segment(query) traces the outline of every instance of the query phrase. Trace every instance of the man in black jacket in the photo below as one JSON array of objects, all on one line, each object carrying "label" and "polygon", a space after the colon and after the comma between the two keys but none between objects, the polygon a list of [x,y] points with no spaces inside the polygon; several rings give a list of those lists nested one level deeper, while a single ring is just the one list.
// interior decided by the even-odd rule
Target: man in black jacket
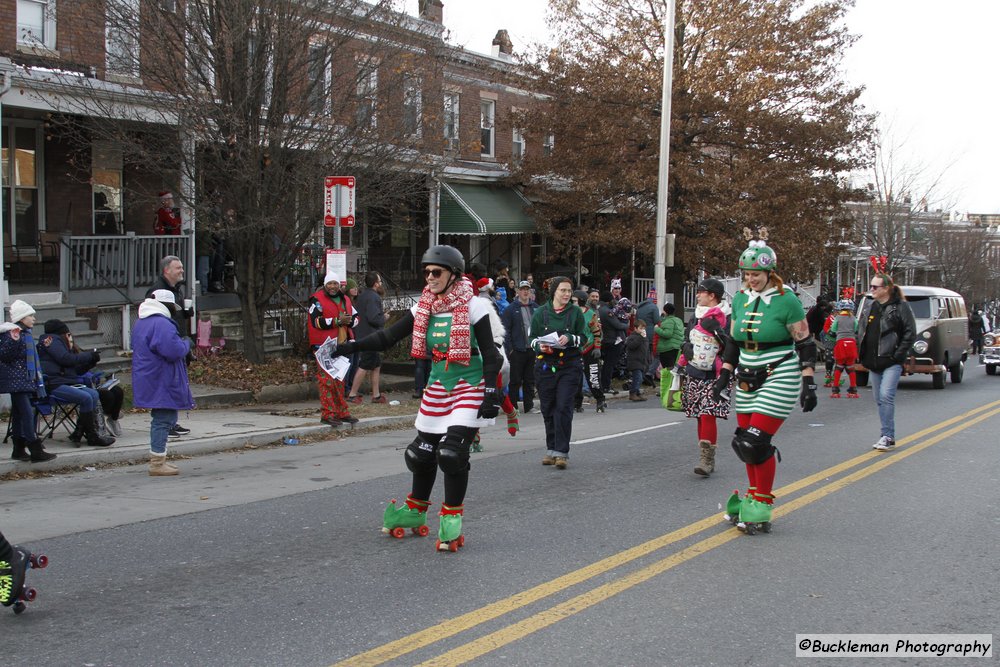
[{"label": "man in black jacket", "polygon": [[[354,329],[355,337],[359,339],[372,334],[379,330],[384,329],[386,321],[382,298],[384,291],[383,283],[379,274],[370,270],[364,277],[366,289],[354,300],[354,307],[358,314],[357,323]],[[381,353],[376,351],[360,353],[358,368],[353,380],[347,400],[349,404],[360,404],[364,401],[358,392],[367,373],[371,373],[372,403],[387,403],[386,398],[380,392],[379,382],[380,378]]]},{"label": "man in black jacket", "polygon": [[510,365],[509,397],[516,408],[520,392],[523,403],[523,414],[532,412],[535,386],[534,377],[534,369],[535,355],[531,347],[529,334],[532,316],[539,306],[531,297],[531,283],[523,279],[518,285],[517,298],[504,311],[501,317],[506,333],[504,345]]},{"label": "man in black jacket", "polygon": [[[601,292],[601,303],[598,309],[602,331],[601,356],[602,361],[601,374],[601,389],[606,394],[617,395],[619,392],[611,387],[614,372],[619,362],[629,324],[620,320],[612,312],[612,306],[613,292]],[[620,280],[618,289],[620,293]]]},{"label": "man in black jacket", "polygon": [[858,320],[859,356],[862,364],[868,369],[874,398],[877,406],[881,424],[881,437],[872,447],[879,451],[888,451],[895,447],[894,413],[895,395],[900,378],[911,347],[917,337],[913,312],[898,286],[894,284],[891,277],[884,273],[876,273],[870,284],[872,296],[870,308],[862,312]]}]

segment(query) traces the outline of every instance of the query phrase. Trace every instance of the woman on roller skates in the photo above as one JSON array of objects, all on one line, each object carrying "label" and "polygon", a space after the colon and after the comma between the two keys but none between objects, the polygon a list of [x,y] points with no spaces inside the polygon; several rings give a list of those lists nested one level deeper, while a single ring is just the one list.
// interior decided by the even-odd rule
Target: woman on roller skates
[{"label": "woman on roller skates", "polygon": [[753,535],[758,529],[769,532],[774,498],[772,490],[776,470],[775,449],[772,439],[798,400],[804,412],[812,411],[817,403],[814,371],[817,354],[816,344],[809,331],[802,305],[792,292],[785,289],[782,279],[776,272],[776,253],[765,244],[766,228],[759,231],[762,240],[752,241],[738,261],[744,277],[744,288],[735,296],[732,307],[731,344],[727,344],[724,353],[724,365],[714,389],[717,398],[728,388],[732,369],[737,367],[735,402],[738,425],[732,446],[740,460],[746,464],[749,483],[747,493],[741,498],[735,491],[727,503],[727,518],[743,531]]},{"label": "woman on roller skates", "polygon": [[438,469],[443,473],[445,490],[436,548],[443,551],[456,551],[465,544],[462,529],[463,505],[468,483],[470,450],[481,426],[492,425],[501,405],[501,393],[495,384],[503,362],[495,344],[489,316],[492,306],[474,296],[473,285],[464,277],[465,259],[456,248],[439,244],[428,249],[421,258],[426,284],[418,303],[399,321],[360,340],[340,343],[334,354],[348,357],[356,351],[383,351],[412,333],[411,355],[416,358],[430,358],[431,369],[415,423],[417,436],[404,453],[405,464],[412,473],[412,487],[404,505],[397,508],[394,501],[386,508],[383,518],[383,531],[401,538],[408,527],[419,535],[427,535],[426,517]]},{"label": "woman on roller skates", "polygon": [[840,382],[843,371],[847,371],[849,382],[847,397],[855,399],[859,397],[857,387],[854,365],[858,357],[858,353],[856,336],[857,332],[857,321],[853,313],[855,304],[849,299],[843,299],[837,303],[837,311],[836,316],[830,324],[827,334],[835,339],[833,354],[835,367],[831,394],[831,398],[840,398]]},{"label": "woman on roller skates", "polygon": [[560,276],[550,279],[550,300],[536,310],[531,323],[529,336],[536,355],[535,370],[536,383],[545,427],[547,451],[542,460],[542,465],[553,465],[560,470],[568,466],[569,449],[574,411],[575,396],[582,386],[582,368],[581,349],[587,342],[587,328],[582,310],[570,303],[573,292],[570,278]]}]

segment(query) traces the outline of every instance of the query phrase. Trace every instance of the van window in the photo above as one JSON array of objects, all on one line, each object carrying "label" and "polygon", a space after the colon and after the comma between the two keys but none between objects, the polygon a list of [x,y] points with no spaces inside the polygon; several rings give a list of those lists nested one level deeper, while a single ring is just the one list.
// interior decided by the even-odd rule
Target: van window
[{"label": "van window", "polygon": [[955,304],[955,308],[953,312],[954,317],[964,318],[968,317],[968,312],[963,299],[954,298]]},{"label": "van window", "polygon": [[[926,296],[919,296],[915,297],[906,297],[913,312],[914,317],[920,319],[930,319],[932,316],[931,311],[932,299]],[[936,316],[937,304],[935,298],[935,311],[934,315]]]}]

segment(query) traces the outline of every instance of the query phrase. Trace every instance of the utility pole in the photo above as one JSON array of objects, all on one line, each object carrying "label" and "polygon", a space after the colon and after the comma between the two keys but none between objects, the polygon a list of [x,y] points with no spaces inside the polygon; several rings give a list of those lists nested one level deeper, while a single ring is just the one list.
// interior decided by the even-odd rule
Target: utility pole
[{"label": "utility pole", "polygon": [[665,300],[665,270],[667,258],[667,220],[668,184],[672,87],[672,74],[674,43],[675,6],[676,0],[667,0],[667,11],[664,27],[664,62],[661,107],[661,121],[659,151],[659,167],[658,182],[654,281],[657,295],[658,309],[662,311]]}]

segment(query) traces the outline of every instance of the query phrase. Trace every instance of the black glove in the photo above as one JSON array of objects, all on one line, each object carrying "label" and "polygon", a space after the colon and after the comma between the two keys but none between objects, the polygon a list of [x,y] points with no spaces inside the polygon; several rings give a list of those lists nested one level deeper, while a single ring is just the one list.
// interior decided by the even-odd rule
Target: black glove
[{"label": "black glove", "polygon": [[599,348],[596,348],[591,351],[591,356],[593,360],[600,360],[601,358],[601,352]]},{"label": "black glove", "polygon": [[93,353],[93,363],[96,364],[100,362],[101,358],[100,352],[96,349],[94,349],[92,355]]},{"label": "black glove", "polygon": [[[717,379],[713,384],[712,394],[715,401],[723,400],[723,395],[727,392],[732,375],[732,371],[724,367],[720,371]],[[726,397],[728,401],[728,393]]]},{"label": "black glove", "polygon": [[334,356],[352,356],[357,350],[357,343],[353,340],[348,340],[338,344],[334,352]]},{"label": "black glove", "polygon": [[496,387],[487,387],[484,392],[484,397],[476,417],[483,419],[493,419],[499,414],[500,400]]},{"label": "black glove", "polygon": [[802,391],[800,397],[800,404],[804,412],[810,412],[817,406],[816,385],[812,376],[804,376],[802,379]]},{"label": "black glove", "polygon": [[721,329],[721,325],[717,319],[710,317],[705,317],[701,319],[699,323],[702,329],[711,334],[715,334]]}]

